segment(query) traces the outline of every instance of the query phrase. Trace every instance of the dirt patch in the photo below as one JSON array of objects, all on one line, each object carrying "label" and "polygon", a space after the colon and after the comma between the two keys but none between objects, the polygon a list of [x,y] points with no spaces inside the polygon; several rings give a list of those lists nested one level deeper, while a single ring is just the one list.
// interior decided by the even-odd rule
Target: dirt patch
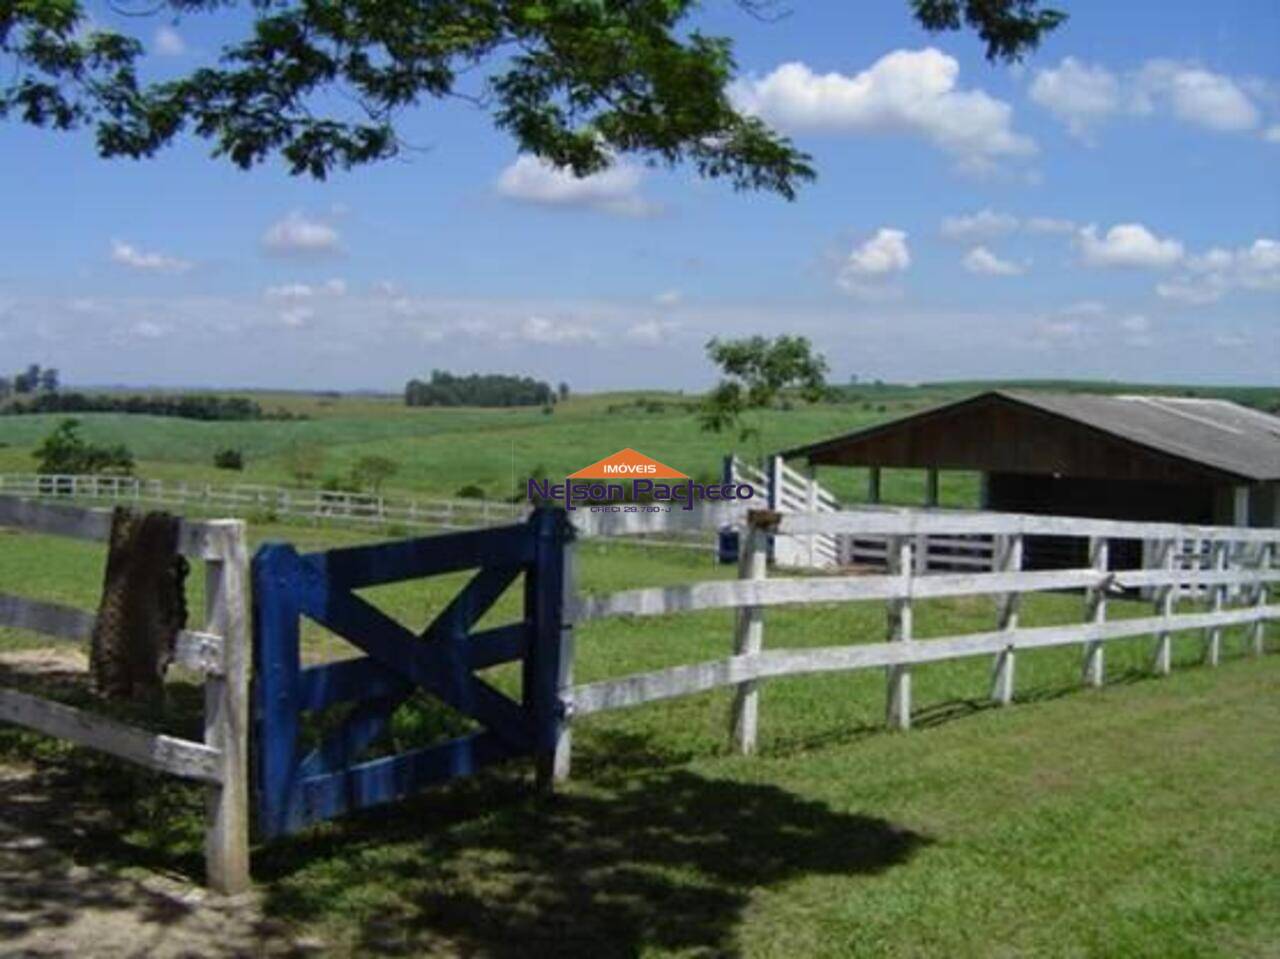
[{"label": "dirt patch", "polygon": [[[322,951],[320,944],[294,934],[286,925],[264,919],[255,893],[233,898],[216,896],[180,875],[170,875],[119,862],[120,856],[96,855],[116,827],[116,811],[86,790],[68,770],[10,759],[0,760],[0,956],[7,957],[207,957],[309,955]],[[0,665],[9,679],[27,679],[45,693],[61,687],[85,687],[88,660],[76,647],[13,651],[0,654]]]}]

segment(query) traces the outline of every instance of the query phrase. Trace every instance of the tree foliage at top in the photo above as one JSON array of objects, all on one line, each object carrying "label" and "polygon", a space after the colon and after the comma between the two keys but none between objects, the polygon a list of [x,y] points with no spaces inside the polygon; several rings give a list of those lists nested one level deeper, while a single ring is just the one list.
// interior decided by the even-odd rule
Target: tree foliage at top
[{"label": "tree foliage at top", "polygon": [[[685,22],[698,7],[694,0],[152,0],[133,13],[237,17],[237,6],[250,12],[249,35],[224,47],[217,62],[173,79],[149,82],[140,73],[144,47],[137,37],[96,27],[79,0],[0,0],[0,50],[12,64],[0,82],[0,113],[41,127],[93,127],[103,157],[150,157],[185,131],[213,143],[213,152],[246,169],[278,154],[293,173],[323,178],[331,171],[389,158],[404,147],[396,126],[405,110],[435,99],[462,98],[477,103],[525,151],[582,176],[604,169],[620,154],[635,154],[659,164],[691,163],[701,176],[728,179],[736,188],[769,190],[789,198],[814,175],[808,157],[758,119],[735,111],[726,90],[736,71],[730,39],[691,30]],[[1016,60],[1065,18],[1036,0],[909,0],[915,19],[932,31],[973,28],[984,41],[989,59]],[[768,16],[774,0],[736,0],[749,13]]]}]

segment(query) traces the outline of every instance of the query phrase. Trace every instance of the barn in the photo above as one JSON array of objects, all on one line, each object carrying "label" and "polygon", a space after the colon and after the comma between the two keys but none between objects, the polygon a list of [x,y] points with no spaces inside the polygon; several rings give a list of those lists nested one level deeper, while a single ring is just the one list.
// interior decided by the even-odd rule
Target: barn
[{"label": "barn", "polygon": [[[1280,526],[1280,417],[1218,399],[1133,395],[1063,394],[998,389],[858,431],[780,452],[785,459],[804,459],[812,466],[869,467],[869,500],[878,503],[881,468],[926,470],[926,505],[936,505],[939,473],[946,470],[976,471],[981,477],[981,507],[988,510],[1130,520],[1266,527]],[[1029,546],[1028,564],[1041,567],[1076,562],[1079,557],[1058,555],[1050,542]]]}]

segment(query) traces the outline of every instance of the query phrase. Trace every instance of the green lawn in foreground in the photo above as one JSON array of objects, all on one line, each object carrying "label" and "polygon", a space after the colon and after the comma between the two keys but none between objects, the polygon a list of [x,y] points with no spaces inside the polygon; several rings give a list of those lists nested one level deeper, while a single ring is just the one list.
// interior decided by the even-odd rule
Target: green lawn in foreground
[{"label": "green lawn in foreground", "polygon": [[[745,760],[728,753],[728,693],[714,693],[585,719],[576,729],[575,781],[554,801],[534,799],[522,763],[257,850],[255,868],[269,915],[323,938],[334,952],[605,955],[886,956],[1091,955],[1103,956],[1262,955],[1280,943],[1280,830],[1275,816],[1280,774],[1280,658],[1245,658],[1241,634],[1232,632],[1222,668],[1199,667],[1200,636],[1177,636],[1173,677],[1148,679],[1149,638],[1107,645],[1108,688],[1078,690],[1079,649],[1035,651],[1018,657],[1019,703],[1010,709],[985,708],[990,661],[982,658],[916,669],[916,730],[902,735],[882,732],[883,676],[878,671],[786,679],[762,687],[760,756]],[[78,834],[50,833],[83,861],[201,872],[199,792],[7,726],[0,730],[0,759],[35,758],[110,815]],[[731,613],[709,613],[593,623],[578,631],[577,677],[586,680],[723,656],[730,646]],[[0,537],[0,589],[92,606],[99,586],[101,551],[87,544],[10,533]],[[729,575],[700,554],[587,543],[581,552],[584,589],[600,591]],[[875,641],[884,635],[881,603],[768,610],[764,643],[770,648]],[[422,623],[446,601],[456,577],[372,589],[370,599],[413,624]],[[991,628],[992,602],[964,599],[919,604],[919,633],[924,636]],[[395,745],[403,746],[457,726],[438,710],[419,702],[400,716]],[[1024,623],[1068,622],[1079,616],[1078,594],[1031,597],[1024,607]],[[291,538],[305,549],[355,541],[356,535],[293,527],[255,530],[255,538]],[[338,641],[312,628],[304,634],[309,658],[347,655]],[[178,686],[175,701],[190,725],[195,698]],[[1147,604],[1115,602],[1114,615],[1143,615]],[[2,647],[27,646],[31,637],[0,633]],[[514,614],[515,597],[507,596],[491,621]],[[503,668],[494,681],[514,690],[517,677]]]}]

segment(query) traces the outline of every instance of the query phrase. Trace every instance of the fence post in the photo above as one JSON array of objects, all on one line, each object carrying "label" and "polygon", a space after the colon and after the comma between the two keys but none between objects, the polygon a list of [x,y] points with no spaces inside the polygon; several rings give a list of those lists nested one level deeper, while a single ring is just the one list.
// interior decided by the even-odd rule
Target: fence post
[{"label": "fence post", "polygon": [[[913,572],[913,541],[908,536],[892,536],[887,543],[887,561],[891,572],[901,576],[905,594],[902,598],[888,601],[888,640],[892,642],[910,642],[912,638],[913,615],[910,588]],[[909,666],[886,666],[886,722],[891,729],[909,730],[911,713],[911,676]]]},{"label": "fence post", "polygon": [[[1268,597],[1268,587],[1266,582],[1260,580],[1257,584],[1254,596],[1254,604],[1259,616],[1252,624],[1250,628],[1252,650],[1255,656],[1263,656],[1265,645],[1265,631],[1266,621],[1262,616],[1262,610],[1267,605]],[[1257,568],[1258,573],[1262,574],[1269,570],[1274,553],[1274,544],[1268,543],[1259,544]]]},{"label": "fence post", "polygon": [[[1162,629],[1157,635],[1157,642],[1154,657],[1154,672],[1158,675],[1168,675],[1171,669],[1171,632],[1167,629]],[[1176,570],[1179,541],[1175,539],[1166,539],[1159,541],[1157,548],[1157,567],[1170,573]],[[1174,584],[1166,584],[1156,590],[1155,611],[1159,617],[1167,621],[1173,615],[1175,598],[1177,590]]]},{"label": "fence post", "polygon": [[[1013,699],[1015,668],[1015,655],[1011,646],[995,656],[991,698],[1001,705],[1008,705]],[[1021,570],[1023,561],[1023,538],[1020,533],[999,537],[994,545],[997,570],[1004,573],[1016,573]],[[1002,631],[1015,631],[1018,626],[1020,594],[1015,590],[999,595],[997,602],[998,623],[997,628]]]},{"label": "fence post", "polygon": [[[1086,644],[1083,667],[1083,680],[1086,685],[1100,688],[1104,683],[1104,650],[1102,641],[1093,641]],[[1100,625],[1107,621],[1107,590],[1103,583],[1086,590],[1086,618],[1089,623]],[[1102,537],[1091,537],[1089,541],[1089,561],[1092,568],[1103,577],[1107,574],[1109,565],[1109,540]]]},{"label": "fence post", "polygon": [[[731,733],[734,745],[741,754],[748,755],[755,751],[757,742],[759,697],[758,683],[752,680],[738,684],[735,689],[731,715]],[[764,580],[767,576],[768,540],[769,535],[766,527],[752,523],[745,532],[739,562],[739,580]],[[764,606],[745,606],[738,609],[735,633],[734,656],[756,655],[762,650],[764,625]]]},{"label": "fence post", "polygon": [[523,701],[534,722],[534,752],[536,787],[543,792],[551,792],[556,782],[568,778],[571,759],[571,738],[566,694],[572,687],[573,645],[570,598],[575,594],[568,546],[574,537],[574,530],[562,508],[539,508],[529,519],[530,532],[535,538],[533,567],[526,575],[526,614],[532,631],[524,663]]},{"label": "fence post", "polygon": [[[1216,667],[1220,662],[1222,626],[1214,626],[1205,631],[1205,649],[1204,658],[1207,665]],[[1214,541],[1211,545],[1211,571],[1215,573],[1224,573],[1227,568],[1228,543],[1221,541]],[[1224,609],[1227,593],[1227,583],[1212,584],[1210,611],[1214,613],[1220,612]]]},{"label": "fence post", "polygon": [[224,524],[220,541],[220,559],[206,561],[206,630],[223,638],[223,674],[205,676],[204,742],[219,751],[218,766],[220,783],[209,787],[206,800],[206,862],[209,887],[229,896],[244,891],[250,885],[249,858],[249,771],[248,767],[250,639],[246,605],[247,550],[244,523],[237,521]]}]

